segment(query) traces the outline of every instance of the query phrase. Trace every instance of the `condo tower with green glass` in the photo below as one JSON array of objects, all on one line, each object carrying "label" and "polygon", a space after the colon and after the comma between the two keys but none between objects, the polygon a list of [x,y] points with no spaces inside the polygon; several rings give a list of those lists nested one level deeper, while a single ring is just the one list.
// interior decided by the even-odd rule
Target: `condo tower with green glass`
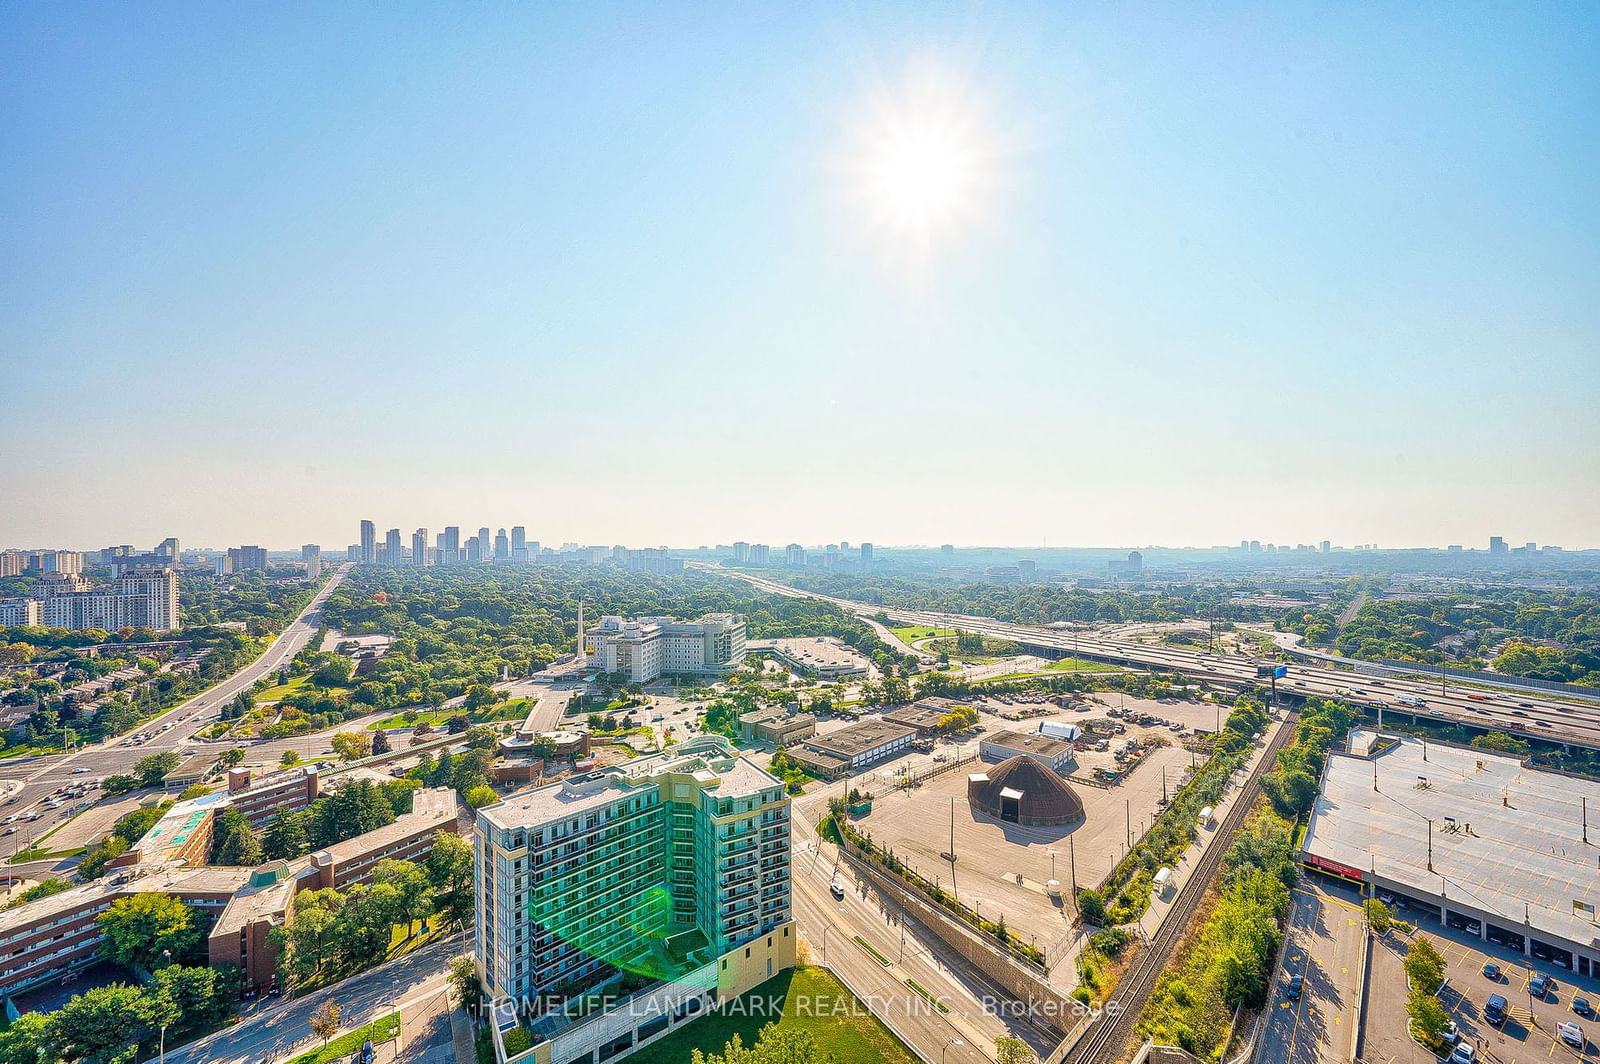
[{"label": "condo tower with green glass", "polygon": [[790,919],[790,803],[782,782],[734,750],[725,739],[707,735],[617,767],[522,791],[478,812],[474,834],[476,877],[476,949],[479,972],[491,997],[546,1001],[655,980],[669,980],[787,924]]}]

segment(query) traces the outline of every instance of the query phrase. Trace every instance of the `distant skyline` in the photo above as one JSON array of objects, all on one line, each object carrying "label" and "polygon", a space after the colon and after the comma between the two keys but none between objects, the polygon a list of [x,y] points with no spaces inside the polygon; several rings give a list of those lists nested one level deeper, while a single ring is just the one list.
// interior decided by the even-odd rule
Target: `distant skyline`
[{"label": "distant skyline", "polygon": [[343,548],[364,516],[384,529],[521,523],[540,541],[692,546],[726,541],[1208,546],[1241,540],[1483,546],[1489,538],[1600,547],[1600,7],[1590,4],[1126,9],[1024,4],[926,9],[867,5],[606,7],[89,4],[0,6],[0,331],[0,546],[89,546],[160,541]]}]

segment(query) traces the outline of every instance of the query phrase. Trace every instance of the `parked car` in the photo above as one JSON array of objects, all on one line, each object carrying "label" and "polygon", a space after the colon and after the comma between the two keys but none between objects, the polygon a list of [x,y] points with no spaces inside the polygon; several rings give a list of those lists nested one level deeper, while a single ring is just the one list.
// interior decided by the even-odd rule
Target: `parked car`
[{"label": "parked car", "polygon": [[1487,978],[1495,982],[1499,982],[1502,977],[1501,967],[1496,963],[1491,961],[1484,964],[1482,970],[1482,974]]},{"label": "parked car", "polygon": [[1492,994],[1487,998],[1483,1012],[1485,1020],[1492,1025],[1499,1026],[1504,1023],[1507,1015],[1507,1003],[1506,998],[1498,994]]},{"label": "parked car", "polygon": [[1302,994],[1304,978],[1302,973],[1293,973],[1289,979],[1285,991],[1286,998],[1291,1001],[1298,1001]]},{"label": "parked car", "polygon": [[1475,1048],[1471,1043],[1459,1042],[1455,1046],[1449,1058],[1449,1064],[1474,1064],[1476,1057]]},{"label": "parked car", "polygon": [[1562,1022],[1557,1025],[1557,1034],[1561,1041],[1568,1046],[1581,1050],[1586,1047],[1586,1038],[1582,1028],[1579,1024],[1571,1022]]},{"label": "parked car", "polygon": [[1544,999],[1554,985],[1554,980],[1542,973],[1533,976],[1529,983],[1528,988],[1530,995],[1537,999]]},{"label": "parked car", "polygon": [[1585,997],[1578,996],[1573,998],[1570,1005],[1572,1012],[1578,1015],[1588,1017],[1592,1015],[1592,1006]]}]

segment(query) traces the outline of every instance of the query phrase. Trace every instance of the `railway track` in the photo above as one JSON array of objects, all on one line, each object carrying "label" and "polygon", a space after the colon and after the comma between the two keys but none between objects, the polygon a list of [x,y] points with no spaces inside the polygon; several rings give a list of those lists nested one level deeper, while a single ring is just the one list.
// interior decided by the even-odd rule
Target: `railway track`
[{"label": "railway track", "polygon": [[1180,891],[1176,903],[1147,947],[1140,952],[1119,984],[1113,998],[1118,1007],[1115,1013],[1103,1012],[1092,1022],[1076,1045],[1060,1058],[1060,1064],[1107,1064],[1118,1059],[1132,1033],[1138,1017],[1211,884],[1225,854],[1261,792],[1260,778],[1274,764],[1277,753],[1292,740],[1297,714],[1290,713],[1285,720],[1219,828],[1217,835]]}]

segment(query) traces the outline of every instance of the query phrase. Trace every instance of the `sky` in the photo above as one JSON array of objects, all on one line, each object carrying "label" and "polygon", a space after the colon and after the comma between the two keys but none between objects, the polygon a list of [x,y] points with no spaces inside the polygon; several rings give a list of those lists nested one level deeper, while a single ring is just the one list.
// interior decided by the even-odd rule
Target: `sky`
[{"label": "sky", "polygon": [[149,545],[170,534],[189,544],[344,547],[364,516],[384,528],[523,525],[543,543],[853,542],[1081,546],[1321,541],[1399,546],[1510,540],[1600,547],[1600,6],[1590,4],[1262,5],[867,4],[437,5],[17,4],[0,5],[0,547]]}]

